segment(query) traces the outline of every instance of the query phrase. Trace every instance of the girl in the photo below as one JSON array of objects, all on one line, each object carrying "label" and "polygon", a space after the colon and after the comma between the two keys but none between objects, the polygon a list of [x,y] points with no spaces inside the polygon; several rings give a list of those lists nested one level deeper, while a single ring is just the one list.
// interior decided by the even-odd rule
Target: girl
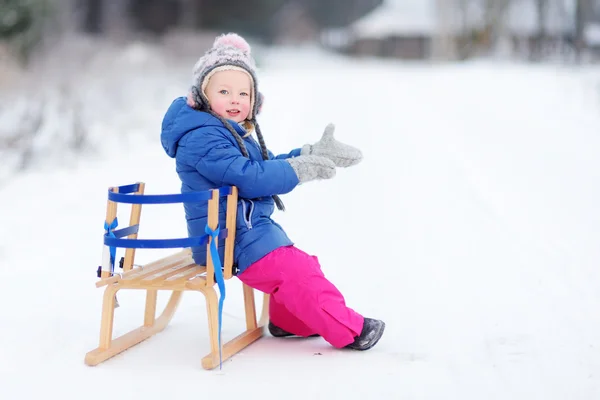
[{"label": "girl", "polygon": [[[364,317],[345,305],[344,297],[337,288],[323,276],[317,257],[308,255],[294,246],[280,225],[271,219],[275,204],[282,211],[283,204],[278,196],[289,192],[302,183],[318,179],[329,179],[335,176],[336,167],[347,167],[359,163],[363,156],[358,149],[334,140],[333,125],[327,126],[321,141],[275,157],[267,148],[256,118],[262,104],[262,95],[259,91],[255,65],[248,43],[235,33],[218,36],[212,48],[198,60],[193,71],[193,84],[188,96],[175,99],[167,111],[162,124],[161,142],[167,154],[176,159],[176,170],[182,182],[182,192],[202,191],[229,185],[238,187],[239,198],[234,257],[238,278],[247,285],[271,295],[269,307],[269,331],[275,337],[320,335],[334,347],[367,350],[374,346],[382,336],[385,326],[383,321]],[[184,204],[189,236],[203,235],[207,221],[207,204]],[[206,261],[206,247],[192,248],[195,263],[202,264]],[[254,132],[259,143],[252,137]]]}]

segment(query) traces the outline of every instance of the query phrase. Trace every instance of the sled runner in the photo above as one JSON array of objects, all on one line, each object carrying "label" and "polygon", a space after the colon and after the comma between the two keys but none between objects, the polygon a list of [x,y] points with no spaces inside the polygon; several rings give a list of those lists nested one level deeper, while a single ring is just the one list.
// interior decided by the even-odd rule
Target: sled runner
[{"label": "sled runner", "polygon": [[[246,329],[239,335],[225,344],[221,343],[221,322],[223,301],[225,297],[225,282],[233,276],[233,259],[237,206],[237,187],[225,187],[208,191],[179,194],[144,195],[144,182],[130,185],[109,188],[105,228],[103,265],[98,268],[98,280],[96,287],[106,286],[103,298],[99,346],[85,355],[85,364],[92,366],[101,363],[163,330],[173,317],[184,291],[200,291],[206,298],[210,346],[210,353],[201,359],[204,369],[213,369],[261,337],[268,317],[269,296],[265,294],[261,319],[257,322],[254,294],[252,287],[243,285],[243,295],[245,307]],[[142,204],[192,203],[208,201],[208,221],[205,236],[177,239],[138,239],[138,234]],[[117,291],[128,289],[147,291],[143,325],[136,329],[117,338],[112,338]],[[145,265],[133,267],[136,248],[179,248],[183,250]],[[129,227],[117,229],[117,203],[131,204]],[[207,245],[207,260],[204,266],[195,264],[189,247]],[[156,318],[157,295],[160,290],[171,291],[171,296],[162,314]],[[219,227],[219,198],[227,196],[226,225],[224,229]],[[116,248],[125,248],[125,256],[121,261],[123,273],[115,272]],[[225,240],[224,259],[221,263],[217,248],[219,238]],[[219,298],[215,289],[215,283],[219,288]]]}]

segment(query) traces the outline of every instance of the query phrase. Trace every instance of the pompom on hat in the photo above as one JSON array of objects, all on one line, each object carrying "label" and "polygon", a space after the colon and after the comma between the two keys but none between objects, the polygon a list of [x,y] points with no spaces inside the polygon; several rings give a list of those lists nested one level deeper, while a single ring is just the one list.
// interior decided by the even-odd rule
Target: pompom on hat
[{"label": "pompom on hat", "polygon": [[220,71],[231,70],[236,70],[244,72],[249,76],[252,86],[251,102],[250,107],[251,111],[248,119],[253,122],[259,112],[262,105],[263,96],[258,91],[258,82],[256,74],[256,65],[251,53],[251,48],[247,41],[237,34],[233,33],[221,34],[216,38],[211,49],[210,49],[197,61],[193,69],[193,75],[191,92],[188,98],[188,103],[195,108],[203,111],[208,109],[208,100],[206,96],[205,91],[211,77],[216,73]]},{"label": "pompom on hat", "polygon": [[[255,62],[251,54],[251,47],[244,38],[234,33],[227,33],[217,37],[212,46],[196,63],[193,69],[193,75],[192,86],[187,98],[188,105],[196,110],[208,112],[223,123],[235,139],[244,157],[249,157],[243,138],[235,130],[228,121],[211,110],[205,90],[212,75],[220,71],[233,70],[243,71],[250,77],[252,88],[250,111],[247,121],[250,125],[244,124],[246,131],[253,127],[260,145],[262,157],[265,161],[269,159],[268,151],[256,117],[262,106],[263,96],[258,90],[258,83]],[[283,203],[278,196],[274,194],[273,198],[279,210],[285,210]]]}]

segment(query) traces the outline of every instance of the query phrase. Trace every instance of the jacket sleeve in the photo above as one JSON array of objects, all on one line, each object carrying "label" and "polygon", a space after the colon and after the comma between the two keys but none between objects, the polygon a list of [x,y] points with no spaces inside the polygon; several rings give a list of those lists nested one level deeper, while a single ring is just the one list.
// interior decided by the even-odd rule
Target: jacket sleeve
[{"label": "jacket sleeve", "polygon": [[299,156],[301,155],[301,148],[296,148],[298,149],[293,149],[290,153],[277,155],[278,156],[274,156],[272,152],[268,150],[269,159],[279,159],[281,160]]},{"label": "jacket sleeve", "polygon": [[228,139],[223,132],[216,129],[201,129],[189,133],[185,144],[180,143],[179,152],[184,152],[178,155],[202,175],[219,186],[233,185],[237,187],[241,197],[250,198],[255,198],[288,193],[299,184],[298,177],[289,163],[283,159],[254,161],[243,156],[237,146]]}]

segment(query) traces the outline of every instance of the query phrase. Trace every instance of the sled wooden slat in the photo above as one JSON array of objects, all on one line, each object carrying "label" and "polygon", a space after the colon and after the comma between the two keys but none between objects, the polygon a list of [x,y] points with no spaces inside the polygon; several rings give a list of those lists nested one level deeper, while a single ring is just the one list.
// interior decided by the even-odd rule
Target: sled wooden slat
[{"label": "sled wooden slat", "polygon": [[207,268],[195,265],[194,267],[188,270],[181,271],[177,274],[166,279],[166,282],[179,283],[184,283],[195,276],[202,274],[206,272],[206,269]]},{"label": "sled wooden slat", "polygon": [[[177,309],[184,291],[200,291],[206,298],[208,334],[210,351],[201,361],[202,368],[212,369],[219,365],[218,316],[218,297],[215,288],[214,267],[209,248],[212,236],[207,246],[208,255],[206,265],[195,265],[190,249],[185,249],[142,266],[134,266],[135,248],[126,248],[123,266],[123,273],[110,276],[110,272],[102,270],[101,279],[96,283],[96,287],[105,287],[101,314],[99,346],[85,355],[85,363],[91,366],[96,365],[126,350],[165,329]],[[254,290],[243,284],[243,293],[246,324],[245,329],[235,338],[223,344],[221,351],[223,362],[261,337],[266,323],[269,297],[264,296],[262,317],[257,322]],[[115,316],[116,294],[119,290],[146,290],[144,321],[142,326],[117,338],[113,338],[113,328]],[[223,267],[223,276],[227,280],[233,277],[233,254],[234,250],[237,206],[237,188],[232,187],[231,194],[227,195],[225,227],[229,232],[225,242],[225,249]],[[215,189],[208,203],[208,225],[213,230],[217,228],[219,217],[219,191]],[[156,317],[158,291],[171,291],[170,299],[161,315]],[[131,225],[139,225],[141,217],[141,204],[132,204],[129,221]],[[117,215],[117,203],[109,200],[107,205],[106,222],[111,223]],[[138,183],[137,195],[143,195],[145,187],[144,183]],[[136,239],[138,234],[130,234],[127,239]],[[109,188],[114,192],[118,192],[118,188]]]},{"label": "sled wooden slat", "polygon": [[129,271],[122,273],[121,276],[117,275],[99,280],[96,284],[97,288],[111,284],[123,279],[132,279],[152,273],[166,266],[172,266],[185,260],[191,260],[191,253],[188,248],[187,250],[185,250],[140,267],[138,266]]},{"label": "sled wooden slat", "polygon": [[172,276],[180,273],[187,270],[192,269],[196,266],[193,262],[186,261],[179,264],[175,266],[170,267],[161,269],[153,274],[140,277],[132,279],[131,281],[141,284],[154,284],[159,283],[167,279]]},{"label": "sled wooden slat", "polygon": [[199,288],[205,285],[206,285],[206,277],[205,275],[203,276],[198,276],[194,277],[188,281],[187,281],[185,286],[190,290],[199,290]]},{"label": "sled wooden slat", "polygon": [[170,277],[165,280],[170,281],[181,280],[181,278],[184,278],[189,281],[195,277],[197,276],[201,276],[206,274],[206,267],[200,266],[195,266],[197,267],[193,271],[193,274],[192,271],[186,272],[181,272],[178,274]]},{"label": "sled wooden slat", "polygon": [[175,268],[180,268],[194,263],[190,256],[186,255],[174,259],[168,263],[162,263],[151,268],[143,267],[134,274],[124,274],[122,278],[121,278],[123,282],[134,282],[142,280],[146,278],[152,279],[156,277],[160,277],[161,274],[167,273],[171,270]]}]

